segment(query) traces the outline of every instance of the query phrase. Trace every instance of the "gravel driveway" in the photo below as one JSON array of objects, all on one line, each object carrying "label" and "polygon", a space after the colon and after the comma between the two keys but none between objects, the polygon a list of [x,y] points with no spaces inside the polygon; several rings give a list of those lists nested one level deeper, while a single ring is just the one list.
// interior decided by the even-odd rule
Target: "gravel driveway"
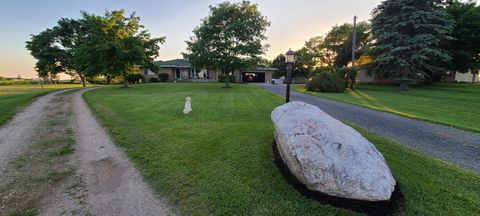
[{"label": "gravel driveway", "polygon": [[[291,100],[296,101],[300,101],[315,105],[332,116],[340,120],[350,122],[362,128],[374,133],[394,140],[402,144],[406,145],[443,160],[457,165],[463,168],[468,169],[480,173],[480,133],[475,133],[421,121],[406,118],[392,114],[373,110],[343,103],[325,99],[319,97],[291,91]],[[284,96],[286,89],[286,85],[257,84],[258,87],[265,89],[279,95]]]},{"label": "gravel driveway", "polygon": [[[109,135],[92,114],[82,97],[84,92],[89,89],[68,92],[59,91],[40,97],[34,102],[16,115],[10,122],[0,128],[0,184],[0,199],[0,214],[11,211],[12,208],[19,208],[22,212],[26,209],[38,209],[38,215],[113,215],[117,216],[142,215],[174,215],[165,198],[156,195],[144,181],[141,175],[119,147],[112,140]],[[71,130],[72,154],[65,153],[56,160],[51,160],[55,155],[43,156],[49,169],[28,170],[38,163],[26,165],[26,168],[16,169],[13,162],[20,161],[16,157],[25,155],[28,149],[43,149],[49,146],[63,144],[67,139],[58,139],[69,136],[65,131],[58,128],[66,128]],[[38,173],[38,179],[49,179],[45,181],[32,180],[38,186],[31,189],[29,178],[23,178],[31,172]],[[33,155],[24,160],[33,161],[29,158],[42,158],[41,150],[35,150]],[[19,206],[16,199],[29,200]],[[15,179],[28,179],[24,181],[15,182]],[[44,136],[45,132],[50,134],[54,137]],[[56,128],[49,132],[45,128]],[[3,206],[4,203],[13,204],[8,206]],[[67,170],[60,173],[56,170]],[[3,193],[3,188],[8,194]],[[66,117],[61,119],[57,116]]]}]

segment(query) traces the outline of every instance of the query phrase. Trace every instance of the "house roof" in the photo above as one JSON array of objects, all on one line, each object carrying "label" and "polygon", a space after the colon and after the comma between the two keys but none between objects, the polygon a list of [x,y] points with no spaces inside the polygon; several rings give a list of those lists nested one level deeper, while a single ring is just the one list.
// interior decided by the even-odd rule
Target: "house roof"
[{"label": "house roof", "polygon": [[192,67],[190,61],[187,59],[173,59],[175,60],[161,61],[156,61],[155,64],[162,68],[190,68]]},{"label": "house roof", "polygon": [[[174,60],[162,61],[156,61],[155,64],[161,68],[192,68],[192,66],[189,60],[187,59],[172,59]],[[278,71],[278,69],[273,67],[255,67],[256,71],[262,72],[273,71]]]},{"label": "house roof", "polygon": [[259,71],[278,71],[278,68],[270,67],[257,67],[256,70]]}]

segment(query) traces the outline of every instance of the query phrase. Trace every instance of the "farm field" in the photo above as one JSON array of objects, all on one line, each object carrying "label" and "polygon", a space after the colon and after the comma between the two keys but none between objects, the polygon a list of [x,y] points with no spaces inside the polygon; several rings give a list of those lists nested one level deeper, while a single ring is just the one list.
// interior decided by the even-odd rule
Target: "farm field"
[{"label": "farm field", "polygon": [[48,93],[54,91],[62,89],[73,88],[78,88],[82,86],[78,84],[54,84],[44,85],[44,89],[42,90],[40,85],[26,84],[21,85],[0,85],[0,125],[4,124],[7,121],[17,112],[24,107],[33,101],[37,97]]}]

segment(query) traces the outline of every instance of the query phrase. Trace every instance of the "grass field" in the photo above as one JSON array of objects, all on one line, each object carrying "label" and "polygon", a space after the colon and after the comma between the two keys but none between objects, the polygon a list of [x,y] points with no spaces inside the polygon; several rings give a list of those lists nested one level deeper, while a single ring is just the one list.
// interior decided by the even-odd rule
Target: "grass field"
[{"label": "grass field", "polygon": [[61,89],[68,88],[77,88],[82,86],[78,84],[60,84],[44,85],[44,90],[41,89],[40,85],[34,85],[26,84],[24,85],[8,85],[0,86],[0,126],[7,121],[18,111],[22,108],[30,103],[33,99],[37,97],[45,94],[49,92]]},{"label": "grass field", "polygon": [[[357,213],[327,205],[306,198],[284,180],[272,160],[273,126],[270,119],[270,114],[273,108],[282,103],[283,99],[251,85],[234,85],[232,89],[221,88],[222,84],[170,84],[139,84],[130,89],[108,88],[95,89],[86,93],[85,97],[88,103],[110,132],[118,145],[122,147],[130,158],[142,172],[145,178],[156,191],[167,196],[172,205],[185,215],[351,215]],[[474,215],[480,213],[480,175],[470,172],[431,158],[386,139],[361,131],[367,138],[373,142],[384,155],[401,189],[404,199],[403,207],[395,214],[404,215]],[[182,114],[185,96],[191,96],[193,113],[186,115]]]},{"label": "grass field", "polygon": [[394,86],[376,85],[357,85],[356,91],[349,90],[345,93],[331,93],[309,92],[304,89],[302,85],[295,85],[293,89],[300,92],[306,93],[325,98],[387,112],[407,117],[436,123],[477,132],[480,132],[480,84],[466,84],[458,83],[456,84],[436,84],[432,86],[415,87],[408,91],[400,91],[398,87]]}]

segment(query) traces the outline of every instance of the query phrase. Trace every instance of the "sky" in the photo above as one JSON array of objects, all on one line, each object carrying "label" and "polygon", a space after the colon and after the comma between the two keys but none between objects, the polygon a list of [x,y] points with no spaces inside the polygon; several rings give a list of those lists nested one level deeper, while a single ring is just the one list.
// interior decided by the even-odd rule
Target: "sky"
[{"label": "sky", "polygon": [[[166,41],[161,47],[158,60],[168,60],[182,57],[181,53],[185,51],[186,46],[185,42],[192,34],[192,30],[200,24],[200,20],[208,15],[209,10],[208,6],[217,4],[225,0],[179,0],[173,1],[155,0],[19,0],[0,0],[0,76],[7,77],[33,78],[37,75],[34,69],[35,60],[25,48],[25,41],[29,40],[32,34],[36,34],[47,28],[53,27],[60,18],[80,18],[80,11],[98,14],[102,14],[107,10],[125,9],[127,13],[136,12],[136,15],[141,17],[141,24],[155,37],[166,36]],[[268,38],[266,42],[270,47],[264,57],[271,60],[280,53],[284,53],[290,48],[294,50],[301,48],[309,38],[324,34],[334,25],[352,21],[355,14],[359,17],[359,21],[368,20],[371,12],[382,0],[250,0],[254,3],[257,3],[262,14],[266,16],[271,23],[266,33]]]}]

